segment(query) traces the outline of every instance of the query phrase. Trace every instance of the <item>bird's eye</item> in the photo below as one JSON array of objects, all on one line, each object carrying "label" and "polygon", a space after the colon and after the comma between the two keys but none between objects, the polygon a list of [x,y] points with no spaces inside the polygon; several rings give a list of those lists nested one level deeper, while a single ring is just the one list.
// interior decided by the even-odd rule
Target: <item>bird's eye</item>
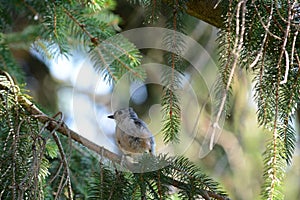
[{"label": "bird's eye", "polygon": [[122,110],[121,112],[120,110],[116,112],[117,115],[121,115],[122,114]]}]

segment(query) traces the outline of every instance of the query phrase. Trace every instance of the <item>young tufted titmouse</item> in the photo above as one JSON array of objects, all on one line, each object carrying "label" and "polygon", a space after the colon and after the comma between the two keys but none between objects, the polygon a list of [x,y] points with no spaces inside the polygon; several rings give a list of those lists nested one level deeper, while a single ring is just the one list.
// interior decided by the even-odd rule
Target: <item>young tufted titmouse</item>
[{"label": "young tufted titmouse", "polygon": [[139,119],[137,115],[132,108],[126,108],[115,111],[113,115],[108,116],[108,118],[115,119],[116,123],[116,128],[115,135],[117,144],[119,148],[125,155],[129,155],[134,156],[142,154],[145,152],[151,153],[153,156],[155,153],[155,142],[154,138],[152,134],[147,127],[146,123]]}]

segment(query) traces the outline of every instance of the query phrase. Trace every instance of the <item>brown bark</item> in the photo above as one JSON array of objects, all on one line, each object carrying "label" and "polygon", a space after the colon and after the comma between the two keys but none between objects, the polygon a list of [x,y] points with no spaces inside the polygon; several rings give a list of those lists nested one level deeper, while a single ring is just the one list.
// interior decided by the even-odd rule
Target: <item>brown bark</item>
[{"label": "brown bark", "polygon": [[222,28],[223,24],[223,21],[222,14],[226,13],[228,6],[228,0],[189,0],[187,4],[187,8],[186,12],[190,15],[195,17],[212,25],[218,28]]}]

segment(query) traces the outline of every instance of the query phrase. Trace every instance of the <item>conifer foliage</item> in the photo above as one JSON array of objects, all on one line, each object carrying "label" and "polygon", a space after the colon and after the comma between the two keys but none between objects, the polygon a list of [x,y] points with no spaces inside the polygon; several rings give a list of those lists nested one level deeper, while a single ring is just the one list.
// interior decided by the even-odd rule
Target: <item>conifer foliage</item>
[{"label": "conifer foliage", "polygon": [[[221,53],[220,62],[221,84],[217,85],[221,90],[225,91],[222,99],[227,99],[228,92],[232,83],[233,77],[238,68],[245,68],[249,73],[254,74],[253,82],[255,85],[254,89],[255,95],[254,97],[257,103],[257,116],[259,124],[265,128],[271,136],[269,141],[267,142],[265,151],[263,155],[264,161],[264,182],[261,194],[263,199],[283,199],[283,195],[282,191],[284,178],[288,164],[291,164],[296,142],[296,133],[292,124],[299,99],[299,68],[300,64],[299,53],[299,3],[296,1],[279,1],[265,0],[259,1],[231,0],[228,5],[228,11],[224,17],[225,21],[225,25],[224,29],[220,31],[219,41]],[[225,108],[224,103],[219,106],[220,113]]]}]

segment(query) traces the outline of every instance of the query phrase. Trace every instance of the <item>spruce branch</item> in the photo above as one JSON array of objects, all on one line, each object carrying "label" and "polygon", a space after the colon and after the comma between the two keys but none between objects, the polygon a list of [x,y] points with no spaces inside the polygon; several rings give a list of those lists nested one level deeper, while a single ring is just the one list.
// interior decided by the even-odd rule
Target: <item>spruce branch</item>
[{"label": "spruce branch", "polygon": [[[275,38],[279,38],[279,39],[281,38],[275,35],[269,30],[271,23],[271,21],[273,17],[273,6],[271,8],[271,12],[269,14],[267,25],[265,25],[260,14],[256,5],[255,4],[253,5],[260,21],[265,30],[265,32],[264,37],[262,42],[261,47],[254,60],[250,65],[249,67],[251,68],[255,67],[262,56],[263,52],[266,48],[265,49],[266,45],[267,39],[269,35],[273,36]],[[273,4],[273,2],[271,3]]]},{"label": "spruce branch", "polygon": [[[117,67],[113,66],[119,64],[121,68],[123,68],[125,72],[129,72],[134,75],[138,79],[143,80],[144,76],[143,72],[138,68],[139,60],[140,56],[134,45],[121,36],[113,36],[110,32],[104,33],[98,33],[98,31],[93,30],[89,31],[90,28],[89,25],[90,22],[78,19],[69,11],[65,8],[62,9],[65,13],[75,24],[78,27],[82,30],[83,34],[87,36],[92,44],[92,46],[89,52],[90,56],[94,59],[95,67],[97,70],[101,66],[105,67],[103,71],[107,72],[114,82],[118,80],[122,74],[116,74],[115,72]],[[92,27],[95,29],[100,29],[97,27]],[[125,57],[128,60],[124,60]],[[109,29],[108,27],[105,28]]]},{"label": "spruce branch", "polygon": [[[175,67],[175,58],[176,56],[173,52],[171,55],[171,74],[170,79],[171,77],[170,84],[170,100],[169,105],[170,103],[169,111],[169,115],[170,119],[172,119],[173,111],[173,103],[172,98],[174,89],[174,85]],[[176,39],[177,23],[177,19],[178,21],[177,16],[178,18],[177,13],[178,11],[175,9],[173,13],[173,25],[172,29],[173,35],[172,44],[173,49],[175,49],[177,45],[176,43]],[[176,0],[174,6],[178,7],[178,0]]]},{"label": "spruce branch", "polygon": [[264,49],[264,51],[262,55],[262,58],[259,70],[257,81],[256,88],[258,88],[258,92],[256,94],[256,99],[257,103],[261,106],[258,109],[258,115],[259,123],[260,125],[267,124],[267,118],[268,120],[267,113],[267,103],[265,93],[265,88],[263,88],[263,83],[265,67],[265,63],[266,49]]},{"label": "spruce branch", "polygon": [[103,55],[99,48],[95,48],[93,51],[97,52],[96,53],[99,57],[101,61],[101,63],[102,61],[105,67],[105,71],[106,69],[107,71],[114,81],[117,81],[118,78],[114,75],[112,71],[110,70],[109,65],[103,56]]},{"label": "spruce branch", "polygon": [[[23,6],[22,12],[31,14],[33,13],[37,19],[21,32],[15,33],[8,32],[0,36],[0,42],[3,46],[8,45],[11,47],[18,45],[27,49],[30,47],[37,51],[45,61],[47,61],[60,55],[69,56],[72,50],[78,47],[83,51],[87,53],[92,60],[97,71],[101,71],[104,75],[115,82],[127,72],[130,72],[133,78],[139,80],[144,79],[144,71],[139,67],[141,57],[140,53],[132,43],[121,35],[116,35],[116,31],[111,23],[111,21],[106,18],[111,17],[112,13],[109,6],[112,2],[104,2],[102,1],[81,3],[79,2],[50,2],[41,8],[39,2],[21,2]],[[13,8],[11,13],[15,12],[16,8]],[[9,71],[8,67],[3,70]],[[93,9],[97,7],[102,9]],[[9,4],[4,6],[10,7]]]},{"label": "spruce branch", "polygon": [[[142,80],[144,79],[143,75],[139,74],[138,72],[133,70],[133,69],[128,66],[129,65],[123,62],[120,57],[123,55],[124,55],[130,59],[130,60],[135,62],[135,64],[139,64],[139,60],[138,62],[137,59],[136,59],[131,55],[122,47],[117,44],[113,44],[113,42],[109,41],[104,41],[102,46],[100,47],[104,50],[110,55],[113,60],[118,62],[121,66],[122,67],[127,71],[131,73],[138,78]],[[105,46],[112,45],[116,50],[120,51],[120,55],[116,54],[115,56],[116,52],[111,52],[109,48],[108,50]],[[117,81],[116,77],[114,77],[114,80]],[[100,53],[102,52],[98,51],[96,52]],[[106,69],[108,68],[107,66]]]},{"label": "spruce branch", "polygon": [[[290,115],[294,114],[293,113],[293,103],[299,94],[299,92],[297,88],[297,84],[299,80],[300,74],[300,70],[298,69],[295,80],[293,82],[289,91],[292,93],[290,94],[286,94],[286,96],[288,99],[288,103],[285,116],[283,116],[284,128],[283,133],[282,133],[285,146],[286,158],[287,163],[290,164],[292,160],[292,155],[295,149],[296,138],[293,127],[290,127]],[[298,64],[299,67],[300,65],[300,63],[299,58],[297,52],[296,53],[296,60]]]},{"label": "spruce branch", "polygon": [[[217,113],[214,120],[214,122],[210,125],[212,126],[212,130],[210,142],[209,146],[210,150],[213,148],[213,144],[215,137],[216,131],[220,128],[219,123],[220,120],[223,112],[224,112],[228,94],[232,83],[235,72],[236,69],[239,63],[240,55],[241,52],[243,47],[243,43],[245,30],[245,23],[246,5],[246,1],[240,1],[237,6],[236,12],[235,17],[236,15],[236,23],[235,28],[236,26],[235,35],[236,35],[233,47],[226,64],[225,65],[225,69],[230,68],[228,76],[227,73],[226,74],[227,70],[225,72],[223,80],[225,83],[225,87],[223,91],[220,104],[219,103]],[[241,23],[240,21],[241,18]]]},{"label": "spruce branch", "polygon": [[97,46],[99,43],[99,42],[98,38],[91,33],[86,29],[86,25],[82,23],[78,20],[77,20],[75,16],[73,16],[71,12],[70,12],[65,8],[63,8],[63,10],[70,19],[81,28],[84,33],[90,38],[90,40],[93,44],[93,45]]},{"label": "spruce branch", "polygon": [[165,35],[163,41],[166,46],[170,52],[165,55],[166,61],[170,67],[164,70],[161,78],[164,85],[162,98],[161,101],[162,108],[165,114],[163,117],[163,126],[161,130],[164,136],[164,143],[173,142],[179,142],[179,132],[181,124],[180,116],[181,114],[180,100],[179,96],[177,92],[180,87],[182,74],[186,66],[183,60],[180,56],[184,50],[186,46],[185,42],[177,32],[184,32],[184,25],[182,24],[183,18],[182,20],[183,14],[181,8],[183,1],[173,0],[171,6],[169,5],[168,15],[169,19],[166,27],[172,30],[170,33]]},{"label": "spruce branch", "polygon": [[[206,200],[211,200],[209,199],[213,198],[217,200],[229,200],[231,199],[223,195],[218,194],[208,190],[200,190],[203,199],[204,198]],[[186,183],[182,182],[167,176],[162,177],[165,179],[167,183],[179,189],[184,190],[191,187]]]},{"label": "spruce branch", "polygon": [[[291,20],[290,13],[288,18],[286,29],[284,33],[283,43],[281,47],[281,49],[276,68],[278,69],[277,76],[276,86],[275,91],[275,106],[273,123],[272,130],[272,149],[269,153],[273,156],[272,157],[270,165],[273,166],[269,177],[271,180],[268,191],[268,198],[272,199],[277,196],[279,191],[281,190],[277,190],[278,186],[281,188],[280,185],[282,184],[282,180],[283,178],[281,174],[285,169],[284,165],[279,168],[277,166],[282,163],[281,158],[277,155],[280,155],[280,151],[282,148],[281,139],[278,134],[279,130],[280,121],[279,116],[280,112],[281,112],[279,103],[280,97],[280,86],[282,83],[281,78],[282,74],[282,70],[281,66],[282,60],[284,54],[288,54],[285,49],[287,44],[288,38],[290,31]],[[291,13],[291,9],[289,5],[288,12]],[[282,18],[281,14],[280,15]]]}]

